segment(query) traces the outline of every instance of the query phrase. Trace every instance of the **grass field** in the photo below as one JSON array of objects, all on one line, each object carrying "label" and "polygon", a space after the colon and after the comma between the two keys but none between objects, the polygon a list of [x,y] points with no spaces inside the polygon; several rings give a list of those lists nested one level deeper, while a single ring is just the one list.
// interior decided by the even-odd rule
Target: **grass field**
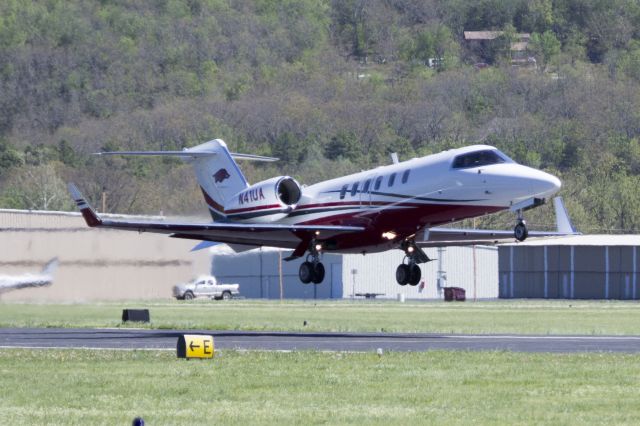
[{"label": "grass field", "polygon": [[390,301],[363,302],[335,301],[302,302],[252,301],[239,300],[228,302],[199,301],[195,302],[133,302],[58,305],[42,304],[0,303],[0,327],[28,326],[35,327],[120,327],[122,308],[150,308],[152,323],[144,327],[185,329],[240,330],[349,331],[427,332],[458,333],[584,334],[640,335],[640,303],[624,301],[508,301],[451,303],[440,302],[418,303],[401,303]]},{"label": "grass field", "polygon": [[462,352],[386,353],[379,357],[374,353],[334,353],[300,352],[289,353],[225,351],[211,361],[179,361],[173,352],[150,351],[26,350],[0,350],[0,424],[129,424],[135,416],[142,416],[148,425],[191,424],[474,424],[640,424],[640,358],[635,355],[605,354],[528,354],[504,352]]},{"label": "grass field", "polygon": [[[640,355],[603,353],[565,354],[536,354],[505,352],[432,351],[417,353],[327,353],[304,351],[290,353],[223,350],[212,361],[179,361],[174,351],[124,351],[0,349],[0,424],[129,424],[134,417],[142,416],[148,424],[483,424],[640,424]],[[67,305],[0,303],[0,327],[28,326],[47,327],[125,327],[120,322],[122,308],[150,308],[152,323],[143,327],[167,328],[334,331],[364,331],[640,335],[640,305],[634,302],[544,301],[512,301],[464,303],[420,303],[328,301],[316,302],[237,301],[229,302],[131,302]]]}]

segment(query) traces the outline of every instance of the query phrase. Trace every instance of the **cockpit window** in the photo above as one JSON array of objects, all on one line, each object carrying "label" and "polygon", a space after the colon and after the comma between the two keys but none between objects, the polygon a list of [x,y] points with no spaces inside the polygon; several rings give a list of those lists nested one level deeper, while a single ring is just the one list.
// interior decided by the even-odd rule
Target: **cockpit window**
[{"label": "cockpit window", "polygon": [[452,167],[455,168],[470,168],[502,163],[507,161],[499,155],[495,150],[483,150],[457,156],[454,160]]}]

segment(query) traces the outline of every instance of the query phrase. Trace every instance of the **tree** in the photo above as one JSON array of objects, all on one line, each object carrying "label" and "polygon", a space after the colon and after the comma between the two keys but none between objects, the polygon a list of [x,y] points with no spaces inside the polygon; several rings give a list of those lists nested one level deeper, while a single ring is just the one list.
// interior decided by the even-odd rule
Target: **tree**
[{"label": "tree", "polygon": [[339,158],[343,158],[351,160],[356,160],[362,153],[356,136],[353,132],[345,131],[341,131],[334,135],[326,146],[324,152],[325,157],[332,160],[335,160]]},{"label": "tree", "polygon": [[560,52],[561,43],[560,42],[552,31],[548,30],[541,34],[534,32],[531,36],[529,47],[536,55],[538,62],[541,62],[544,68],[549,65]]},{"label": "tree", "polygon": [[46,165],[34,166],[24,166],[16,173],[9,178],[7,186],[1,197],[4,205],[11,208],[41,210],[69,210],[73,208],[73,204],[69,196],[64,183],[58,175],[52,164]]}]

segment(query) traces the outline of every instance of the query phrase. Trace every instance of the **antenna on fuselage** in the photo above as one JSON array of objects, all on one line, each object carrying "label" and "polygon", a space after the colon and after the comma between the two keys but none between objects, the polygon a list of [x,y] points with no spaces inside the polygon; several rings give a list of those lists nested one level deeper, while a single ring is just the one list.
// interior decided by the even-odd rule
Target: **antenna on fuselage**
[{"label": "antenna on fuselage", "polygon": [[395,152],[394,152],[390,154],[391,158],[393,164],[398,164],[399,162],[398,154]]}]

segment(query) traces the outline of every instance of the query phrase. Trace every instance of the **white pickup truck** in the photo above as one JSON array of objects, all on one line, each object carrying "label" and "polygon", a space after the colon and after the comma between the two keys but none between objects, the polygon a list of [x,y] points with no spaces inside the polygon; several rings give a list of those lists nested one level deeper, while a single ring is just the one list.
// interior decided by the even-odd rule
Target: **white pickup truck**
[{"label": "white pickup truck", "polygon": [[173,287],[173,296],[179,300],[190,300],[196,297],[207,297],[211,299],[221,300],[229,300],[233,297],[239,295],[239,284],[218,284],[216,278],[213,276],[201,276],[186,283],[180,284]]}]

